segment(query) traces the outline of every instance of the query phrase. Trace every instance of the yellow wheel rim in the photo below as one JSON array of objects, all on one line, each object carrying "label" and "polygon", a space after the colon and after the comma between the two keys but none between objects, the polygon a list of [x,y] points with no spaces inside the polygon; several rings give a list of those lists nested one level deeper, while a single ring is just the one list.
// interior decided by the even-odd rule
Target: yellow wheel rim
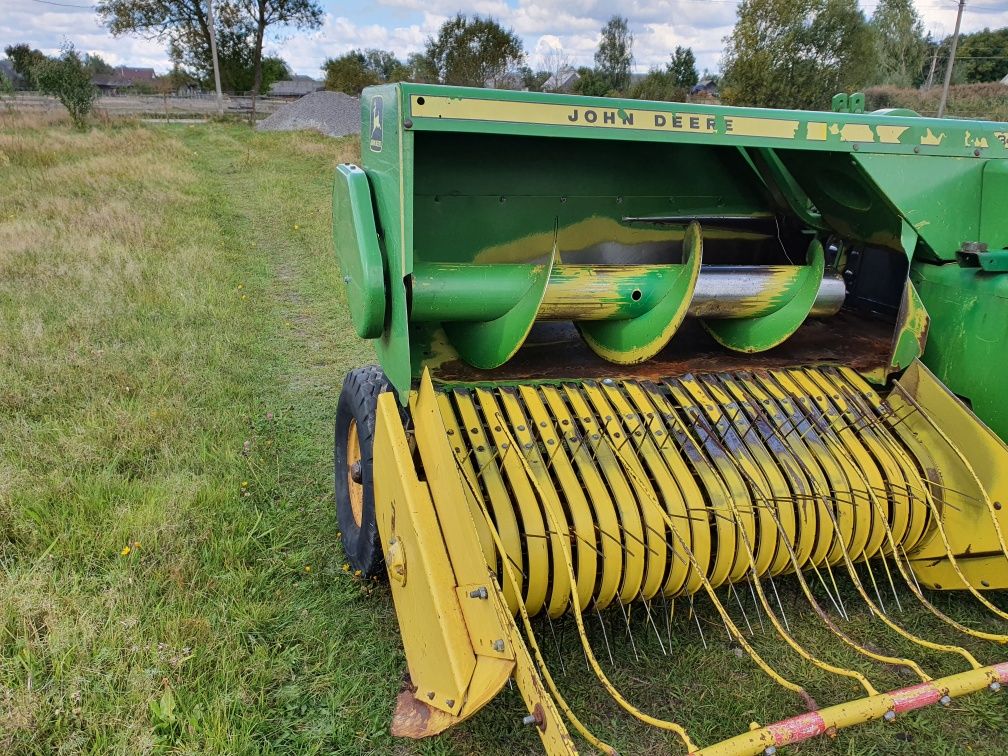
[{"label": "yellow wheel rim", "polygon": [[356,421],[351,419],[348,430],[347,443],[347,473],[348,489],[351,509],[354,520],[358,527],[362,525],[363,513],[363,502],[364,490],[361,477],[361,454],[359,438]]}]

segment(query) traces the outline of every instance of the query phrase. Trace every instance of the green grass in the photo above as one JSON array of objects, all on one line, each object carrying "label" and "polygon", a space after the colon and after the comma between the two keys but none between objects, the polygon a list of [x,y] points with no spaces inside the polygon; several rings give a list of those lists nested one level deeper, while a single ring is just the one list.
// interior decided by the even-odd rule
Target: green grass
[{"label": "green grass", "polygon": [[[519,722],[524,711],[516,691],[508,688],[472,721],[428,742],[394,741],[387,726],[405,666],[390,596],[382,584],[364,584],[345,571],[331,503],[331,420],[344,373],[374,359],[369,347],[354,337],[331,248],[329,194],[334,163],[355,157],[355,143],[305,134],[257,134],[234,124],[150,128],[124,123],[77,134],[56,121],[0,117],[0,753],[535,753],[539,740]],[[673,655],[665,656],[639,612],[633,621],[637,660],[618,614],[605,615],[607,636],[618,662],[613,677],[643,709],[681,721],[703,743],[800,711],[797,702],[735,653],[705,598],[699,609],[709,647],[706,651],[681,601],[672,624]],[[907,717],[892,725],[872,724],[800,749],[800,753],[1002,753],[1008,736],[1007,698],[983,695]],[[537,625],[562,689],[593,728],[626,753],[675,750],[673,738],[621,715],[586,669],[570,620]],[[858,692],[792,660],[768,631],[755,629],[754,644],[826,704]],[[789,619],[812,648],[826,647],[829,634],[806,612],[794,587],[779,583]],[[862,636],[902,646],[861,613],[851,619]],[[897,671],[863,666],[881,686],[893,687],[913,682]],[[941,635],[919,610],[898,615],[908,624]],[[599,619],[592,616],[591,640],[609,670]],[[961,616],[967,609],[960,597],[940,597]],[[928,670],[950,672],[957,664],[936,659]],[[832,658],[859,665],[833,643]],[[987,662],[1000,655],[980,647]]]}]

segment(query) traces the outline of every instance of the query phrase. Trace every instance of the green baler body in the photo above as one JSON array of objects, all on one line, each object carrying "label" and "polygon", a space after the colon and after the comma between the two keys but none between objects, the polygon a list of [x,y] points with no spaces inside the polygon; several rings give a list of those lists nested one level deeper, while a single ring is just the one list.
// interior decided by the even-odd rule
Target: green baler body
[{"label": "green baler body", "polygon": [[[363,173],[340,167],[334,194],[334,231],[344,271],[372,270],[366,281],[346,275],[355,323],[362,338],[373,336],[380,363],[402,399],[425,366],[436,372],[454,356],[437,315],[507,307],[504,282],[519,290],[532,287],[552,249],[562,263],[652,263],[658,249],[683,243],[684,226],[639,220],[672,217],[700,219],[711,251],[703,253],[705,262],[794,263],[781,237],[842,241],[843,254],[872,249],[873,271],[886,270],[907,284],[894,311],[891,359],[876,373],[883,378],[917,356],[927,334],[924,361],[1003,438],[1008,438],[1008,408],[997,387],[1004,370],[1008,314],[1001,297],[1006,286],[995,257],[1008,243],[1008,124],[933,119],[904,115],[766,110],[406,84],[368,88],[361,97]],[[985,243],[987,268],[961,267],[957,254],[963,242]],[[438,274],[455,266],[469,269],[462,286],[439,287]],[[379,243],[361,236],[371,212]],[[476,377],[492,382],[501,376],[484,370]],[[628,315],[634,305],[621,295],[621,306]]]}]

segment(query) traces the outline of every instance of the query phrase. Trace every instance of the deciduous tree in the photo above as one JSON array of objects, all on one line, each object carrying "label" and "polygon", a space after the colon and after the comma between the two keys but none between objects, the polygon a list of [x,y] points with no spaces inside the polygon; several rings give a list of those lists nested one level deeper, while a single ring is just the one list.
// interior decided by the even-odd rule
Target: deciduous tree
[{"label": "deciduous tree", "polygon": [[677,46],[665,68],[654,68],[640,81],[631,87],[630,96],[636,99],[643,99],[669,101],[684,101],[691,87],[697,83],[699,77],[696,68],[694,55],[691,49]]},{"label": "deciduous tree", "polygon": [[910,87],[918,84],[928,51],[928,44],[923,25],[912,0],[880,0],[871,18],[871,25],[878,48],[877,60],[878,64],[876,82],[901,87]]},{"label": "deciduous tree", "polygon": [[[96,8],[99,17],[114,36],[134,35],[167,43],[171,59],[201,79],[207,80],[211,72],[210,39],[210,28],[207,21],[205,0],[98,0]],[[215,3],[215,11],[218,18],[217,28],[221,29],[220,19],[232,17],[235,8],[227,2]]]},{"label": "deciduous tree", "polygon": [[38,63],[46,60],[46,56],[38,49],[33,49],[28,43],[21,43],[5,47],[4,52],[11,61],[15,73],[31,85],[32,76],[31,72],[34,66]]},{"label": "deciduous tree", "polygon": [[521,41],[512,30],[506,29],[493,19],[475,16],[471,19],[460,13],[440,26],[438,35],[427,39],[424,53],[438,81],[446,84],[481,87],[494,87],[502,85],[508,77],[517,75],[518,68],[524,63],[525,55]]},{"label": "deciduous tree", "polygon": [[85,125],[87,116],[91,112],[97,93],[91,82],[91,75],[73,46],[68,44],[63,47],[59,56],[54,58],[47,58],[35,64],[30,72],[41,93],[56,97],[66,108],[75,127],[82,129]]},{"label": "deciduous tree", "polygon": [[390,52],[377,49],[353,50],[336,58],[327,59],[323,64],[322,69],[325,75],[325,88],[358,96],[364,87],[382,83],[408,80],[412,79],[410,67],[403,63]]},{"label": "deciduous tree", "polygon": [[[955,67],[958,74],[957,80],[967,83],[975,83],[999,81],[1008,75],[1008,27],[994,30],[987,29],[962,36],[958,44]],[[946,57],[949,46],[946,42],[938,60],[942,60],[942,52]]]},{"label": "deciduous tree", "polygon": [[267,29],[272,26],[286,26],[304,30],[317,28],[321,26],[323,15],[322,7],[314,0],[238,0],[250,20],[253,30],[252,53],[252,64],[254,72],[252,110],[254,118],[255,110],[255,97],[263,85],[262,53],[265,34]]},{"label": "deciduous tree", "polygon": [[594,56],[596,72],[608,82],[610,91],[621,92],[628,89],[631,78],[633,36],[628,27],[628,20],[624,17],[612,16],[602,28],[599,46]]},{"label": "deciduous tree", "polygon": [[870,82],[875,68],[876,50],[871,30],[856,0],[742,0],[733,32],[726,39],[721,96],[724,101],[731,104],[786,108],[827,109],[834,93],[862,88]]}]

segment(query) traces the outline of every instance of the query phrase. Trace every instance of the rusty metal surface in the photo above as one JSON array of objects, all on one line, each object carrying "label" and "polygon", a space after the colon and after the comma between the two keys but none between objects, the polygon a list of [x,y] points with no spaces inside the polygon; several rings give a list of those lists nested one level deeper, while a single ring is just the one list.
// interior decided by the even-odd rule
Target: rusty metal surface
[{"label": "rusty metal surface", "polygon": [[522,348],[507,364],[492,371],[477,370],[457,360],[444,363],[436,371],[434,379],[449,382],[502,382],[518,380],[585,379],[608,377],[653,380],[699,372],[727,372],[819,364],[838,364],[865,373],[888,363],[892,344],[892,324],[844,312],[827,320],[810,319],[784,344],[761,354],[739,354],[720,347],[695,321],[686,321],[671,343],[652,359],[637,365],[616,365],[600,358],[586,348],[573,326],[568,323],[537,323]]},{"label": "rusty metal surface", "polygon": [[395,710],[393,714],[390,730],[394,736],[418,739],[438,734],[458,722],[459,718],[435,708],[416,698],[416,689],[407,677],[401,690],[397,697]]}]

